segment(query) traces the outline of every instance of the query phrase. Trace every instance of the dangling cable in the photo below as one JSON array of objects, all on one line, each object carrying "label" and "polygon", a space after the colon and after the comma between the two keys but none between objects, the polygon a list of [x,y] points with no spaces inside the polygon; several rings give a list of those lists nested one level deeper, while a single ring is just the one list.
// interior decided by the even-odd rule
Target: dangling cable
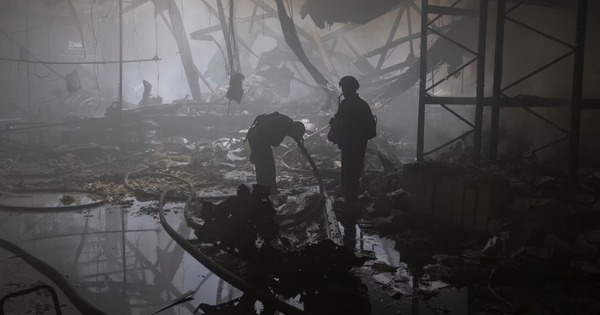
[{"label": "dangling cable", "polygon": [[132,11],[133,22],[132,37],[132,44],[134,48],[134,54],[136,57],[137,59],[137,53],[138,51],[137,46],[135,42],[136,35],[137,33],[137,29],[135,15],[135,8],[133,8]]},{"label": "dangling cable", "polygon": [[157,99],[159,95],[160,77],[160,60],[158,60],[158,32],[156,15],[154,16],[155,32],[155,57],[157,60],[157,80],[156,93]]}]

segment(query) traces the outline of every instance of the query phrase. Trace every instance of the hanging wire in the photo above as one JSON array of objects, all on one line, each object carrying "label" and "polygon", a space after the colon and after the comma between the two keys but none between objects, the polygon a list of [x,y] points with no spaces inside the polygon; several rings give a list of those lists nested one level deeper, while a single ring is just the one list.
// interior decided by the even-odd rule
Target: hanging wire
[{"label": "hanging wire", "polygon": [[[94,53],[93,54],[93,60],[96,61],[97,51],[97,38],[95,34],[95,27],[93,22],[94,20],[94,12],[93,14],[95,1],[94,0],[90,0],[90,26],[86,32],[86,36],[88,32],[91,27],[92,38],[93,38],[92,44]],[[99,88],[98,75],[99,77],[98,65],[93,66],[94,74],[94,87],[96,90],[98,97],[99,95]]]},{"label": "hanging wire", "polygon": [[[46,28],[47,34],[47,38],[48,56],[48,60],[50,61],[52,60],[51,51],[51,44],[50,35],[51,37],[50,27],[48,27]],[[47,10],[46,12],[47,16],[49,13]],[[51,65],[49,65],[50,67],[51,69]]]},{"label": "hanging wire", "polygon": [[[37,78],[42,79],[46,78],[50,76],[52,72],[51,68],[51,64],[47,66],[51,69],[48,69],[48,73],[44,75],[39,75],[37,72],[37,64],[35,64],[34,67],[34,73],[33,73]],[[45,29],[47,30],[47,34],[48,60],[51,61],[51,57],[50,38],[50,28],[48,27]],[[48,11],[46,11],[46,16],[48,16]]]},{"label": "hanging wire", "polygon": [[100,17],[103,19],[105,19],[109,17],[114,5],[115,1],[111,1],[111,6],[109,8],[108,13],[107,11],[106,15],[103,15],[99,8]]},{"label": "hanging wire", "polygon": [[9,71],[7,72],[7,76],[6,80],[9,81],[12,74],[12,71],[14,63],[9,63]]},{"label": "hanging wire", "polygon": [[[156,15],[154,16],[155,32],[155,57],[158,59],[157,57],[158,55],[158,47],[159,49],[158,42],[158,31]],[[160,80],[160,61],[161,60],[157,60],[157,85],[156,92],[157,98],[159,94]]]},{"label": "hanging wire", "polygon": [[53,71],[49,70],[48,71],[45,75],[41,75],[37,73],[37,64],[34,64],[34,70],[32,74],[36,76],[37,78],[42,79],[46,78],[50,76],[52,72]]},{"label": "hanging wire", "polygon": [[18,96],[18,93],[20,89],[20,82],[21,80],[20,75],[21,69],[20,71],[21,65],[21,63],[18,63],[17,68],[17,78],[16,83],[17,81],[17,87],[15,92],[15,96]]},{"label": "hanging wire", "polygon": [[135,8],[133,8],[132,13],[133,20],[132,39],[132,45],[134,48],[134,54],[137,58],[137,54],[138,50],[135,41],[137,31],[135,13]]},{"label": "hanging wire", "polygon": [[93,11],[94,5],[94,1],[92,0],[90,0],[90,7],[91,5],[90,14],[91,28],[92,34],[94,41],[93,40],[94,54],[94,60],[95,62],[96,55],[96,51],[97,39],[95,35],[95,28],[93,22],[94,18]]},{"label": "hanging wire", "polygon": [[[97,11],[101,19],[106,19],[110,13],[112,9],[112,1],[111,3],[111,8],[106,16],[103,16],[101,10],[102,9],[98,6],[96,6]],[[106,55],[104,53],[103,47],[104,46],[100,45],[100,49],[102,56]],[[95,33],[94,34],[94,40],[97,41]],[[102,36],[102,33],[101,33],[97,36]]]},{"label": "hanging wire", "polygon": [[[93,41],[93,46],[94,54],[93,60],[96,61],[97,59],[97,50],[98,42],[97,37],[95,32],[95,28],[93,23],[94,17],[93,13],[95,1],[91,0],[91,8],[90,12],[91,26]],[[94,88],[95,88],[97,93],[97,97],[100,98],[99,75],[99,65],[95,63],[94,68],[94,84],[95,84]],[[98,12],[102,18],[102,15],[99,7],[97,7]]]},{"label": "hanging wire", "polygon": [[[137,34],[137,29],[135,15],[135,8],[133,8],[133,22],[134,26],[133,30],[132,41],[134,45],[135,52],[136,58],[137,56],[137,47],[135,44],[135,37],[137,37],[133,35]],[[139,76],[143,79],[144,77],[141,66],[141,62],[138,62],[138,72]]]}]

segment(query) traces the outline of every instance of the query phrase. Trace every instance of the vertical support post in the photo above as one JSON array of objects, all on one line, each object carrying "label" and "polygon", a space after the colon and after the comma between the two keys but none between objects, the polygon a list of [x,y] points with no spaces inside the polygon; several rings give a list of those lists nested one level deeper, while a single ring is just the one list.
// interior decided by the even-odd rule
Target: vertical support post
[{"label": "vertical support post", "polygon": [[122,0],[119,0],[119,8],[118,12],[119,18],[119,79],[118,102],[118,108],[119,112],[122,111],[123,106],[122,101],[123,103],[123,17],[122,13],[123,5]]},{"label": "vertical support post", "polygon": [[569,178],[572,185],[577,184],[578,180],[579,145],[580,139],[580,130],[582,103],[583,73],[584,63],[584,54],[586,33],[587,13],[587,0],[578,0],[577,7],[576,35],[575,37],[576,43],[574,53],[574,65],[572,87],[571,123],[569,138]]},{"label": "vertical support post", "polygon": [[428,22],[428,0],[421,0],[421,17],[420,62],[420,72],[419,99],[418,118],[417,141],[417,161],[423,161],[424,155],[424,140],[425,108],[426,104],[425,103],[427,68],[427,54],[428,50],[427,45],[428,30],[427,26]]},{"label": "vertical support post", "polygon": [[490,163],[496,163],[498,152],[499,130],[500,106],[501,88],[503,73],[503,55],[504,37],[506,2],[505,0],[498,0],[497,3],[496,31],[495,40],[494,75],[493,88],[493,97],[491,121],[490,146],[489,159],[490,157]]},{"label": "vertical support post", "polygon": [[487,26],[487,13],[489,0],[480,0],[479,24],[478,45],[477,58],[478,56],[477,65],[476,101],[475,116],[474,145],[473,160],[475,165],[479,165],[481,162],[482,128],[483,106],[485,79],[485,62],[486,48]]},{"label": "vertical support post", "polygon": [[30,64],[29,60],[30,52],[29,54],[30,49],[29,42],[29,2],[30,1],[26,0],[26,27],[27,29],[25,33],[26,40],[25,47],[26,51],[27,49],[26,60],[26,72],[27,78],[26,76],[27,88],[27,111],[30,115],[34,113],[31,105],[31,89],[30,68]]}]

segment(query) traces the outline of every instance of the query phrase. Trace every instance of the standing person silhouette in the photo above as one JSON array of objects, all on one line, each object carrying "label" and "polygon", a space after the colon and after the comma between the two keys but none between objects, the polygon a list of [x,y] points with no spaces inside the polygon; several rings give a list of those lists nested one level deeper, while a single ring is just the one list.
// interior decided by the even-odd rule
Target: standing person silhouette
[{"label": "standing person silhouette", "polygon": [[345,232],[344,241],[346,241],[354,243],[355,234],[354,227],[361,212],[358,204],[359,186],[359,182],[363,169],[366,150],[368,140],[376,136],[376,121],[368,104],[358,94],[359,82],[352,76],[346,76],[340,79],[339,86],[341,87],[344,99],[340,102],[337,113],[330,121],[331,129],[328,136],[329,140],[337,144],[341,151],[341,158],[342,170],[341,179],[344,198],[344,216],[349,225],[352,229],[345,228]]},{"label": "standing person silhouette", "polygon": [[278,194],[276,183],[276,174],[275,161],[273,157],[272,147],[279,146],[286,136],[292,137],[297,143],[299,147],[303,148],[303,137],[305,133],[305,127],[303,123],[299,121],[294,121],[287,116],[276,112],[268,114],[264,114],[257,117],[248,131],[246,138],[248,141],[251,149],[250,162],[254,163],[255,167],[257,184],[262,186],[269,187],[271,195]]}]

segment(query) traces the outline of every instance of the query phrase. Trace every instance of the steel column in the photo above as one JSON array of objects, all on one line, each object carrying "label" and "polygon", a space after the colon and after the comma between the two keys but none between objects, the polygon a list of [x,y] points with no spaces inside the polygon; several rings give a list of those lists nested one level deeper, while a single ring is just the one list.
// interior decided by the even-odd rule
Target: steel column
[{"label": "steel column", "polygon": [[496,29],[494,65],[493,96],[491,122],[490,145],[489,159],[491,163],[497,162],[497,154],[499,134],[500,103],[502,78],[503,72],[503,60],[504,38],[505,17],[506,5],[505,0],[498,0],[496,23]]},{"label": "steel column", "polygon": [[487,15],[489,0],[483,0],[480,2],[479,23],[478,46],[477,57],[478,55],[477,70],[476,95],[475,120],[473,161],[477,166],[481,161],[482,129],[483,101],[484,97],[485,77],[485,62],[486,48],[487,26]]},{"label": "steel column", "polygon": [[[33,109],[31,103],[31,83],[30,64],[31,63],[27,62],[26,66],[27,92],[27,110],[29,114],[33,114]],[[27,29],[25,33],[25,45],[27,52],[30,50],[29,41],[29,1],[26,1],[25,9],[26,11],[26,27]],[[29,53],[28,53],[26,57],[27,61],[29,61]]]},{"label": "steel column", "polygon": [[118,9],[119,21],[119,81],[118,98],[118,102],[117,107],[119,111],[122,111],[123,106],[122,102],[123,102],[123,48],[123,4],[122,0],[119,0],[119,11]]},{"label": "steel column", "polygon": [[580,132],[582,101],[583,73],[584,69],[584,56],[587,18],[587,0],[579,0],[577,4],[576,44],[574,52],[574,64],[572,90],[571,121],[569,140],[569,178],[572,184],[576,184],[578,180],[578,170],[579,154]]},{"label": "steel column", "polygon": [[427,72],[427,53],[428,15],[428,0],[421,0],[421,18],[420,63],[419,96],[418,118],[417,141],[417,161],[423,161],[424,155],[424,143],[425,105],[426,82]]}]

